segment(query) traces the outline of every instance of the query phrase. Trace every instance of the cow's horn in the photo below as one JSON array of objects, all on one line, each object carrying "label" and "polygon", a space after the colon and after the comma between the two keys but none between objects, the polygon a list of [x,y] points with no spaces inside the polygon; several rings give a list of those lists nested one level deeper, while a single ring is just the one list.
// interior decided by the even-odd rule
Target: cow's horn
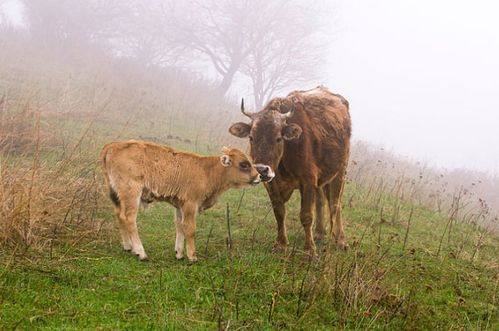
[{"label": "cow's horn", "polygon": [[244,98],[242,98],[241,105],[241,112],[246,116],[250,118],[252,118],[253,117],[253,113],[246,112],[244,108]]}]

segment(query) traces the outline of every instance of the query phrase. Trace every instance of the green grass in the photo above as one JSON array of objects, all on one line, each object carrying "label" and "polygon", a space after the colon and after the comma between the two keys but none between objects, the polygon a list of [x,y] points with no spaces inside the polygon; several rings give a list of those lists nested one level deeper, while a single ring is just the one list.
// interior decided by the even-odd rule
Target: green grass
[{"label": "green grass", "polygon": [[[296,193],[290,202],[288,220],[290,246],[288,254],[272,252],[275,235],[275,223],[264,187],[246,189],[241,201],[242,191],[228,191],[215,207],[198,216],[197,246],[199,262],[195,264],[176,260],[174,252],[175,231],[171,206],[158,203],[139,215],[139,231],[150,262],[140,262],[133,256],[121,250],[116,227],[76,246],[57,247],[51,254],[2,250],[0,276],[0,329],[90,330],[141,330],[145,329],[183,330],[220,328],[262,330],[284,329],[431,330],[467,329],[472,330],[497,330],[499,326],[497,299],[499,238],[486,234],[482,248],[473,256],[479,229],[463,225],[454,225],[450,240],[444,237],[441,252],[436,256],[446,219],[427,210],[415,208],[405,250],[403,246],[410,206],[403,206],[400,216],[395,222],[380,222],[380,211],[365,202],[345,209],[346,230],[352,249],[345,253],[335,251],[326,243],[319,245],[320,261],[310,263],[302,252],[303,234],[298,218],[299,200]],[[227,228],[225,213],[227,203],[230,209],[232,249],[226,248]],[[114,224],[111,208],[103,213]],[[360,193],[351,185],[345,194]],[[390,216],[390,203],[386,202],[385,212]]]}]

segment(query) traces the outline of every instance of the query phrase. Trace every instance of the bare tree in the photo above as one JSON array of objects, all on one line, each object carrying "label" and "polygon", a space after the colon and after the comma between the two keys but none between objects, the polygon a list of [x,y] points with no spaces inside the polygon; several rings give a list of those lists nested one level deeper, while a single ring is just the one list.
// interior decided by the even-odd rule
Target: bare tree
[{"label": "bare tree", "polygon": [[325,20],[321,16],[327,11],[316,12],[320,9],[315,2],[300,1],[300,3],[288,2],[281,7],[274,9],[287,19],[278,21],[265,36],[257,48],[252,49],[241,70],[252,82],[255,105],[259,109],[278,91],[305,82],[315,80],[326,62],[324,58],[327,51],[329,37],[325,34]]},{"label": "bare tree", "polygon": [[[169,2],[164,11],[170,23],[168,33],[174,36],[174,43],[195,52],[210,63],[215,72],[221,77],[218,87],[220,94],[225,95],[239,71],[252,80],[256,104],[260,105],[274,93],[293,81],[310,80],[318,67],[313,65],[318,59],[324,49],[318,45],[319,38],[313,38],[322,21],[318,19],[317,8],[323,5],[322,1],[246,0],[194,0],[181,4],[173,1]],[[312,13],[316,16],[307,16]]]},{"label": "bare tree", "polygon": [[178,65],[180,57],[184,54],[178,50],[180,46],[172,41],[171,34],[167,32],[168,25],[168,21],[165,22],[165,16],[163,12],[164,6],[164,2],[160,0],[150,0],[145,3],[141,1],[128,2],[129,12],[124,22],[119,26],[111,40],[115,47],[119,50],[120,54],[136,58],[141,63],[147,66],[171,66]]},{"label": "bare tree", "polygon": [[[266,34],[270,31],[276,19],[272,16],[278,13],[274,10],[266,10],[285,1],[274,2],[261,0],[240,0],[236,1],[228,0],[216,0],[198,1],[194,0],[182,5],[171,1],[165,11],[170,22],[169,31],[174,38],[175,43],[198,53],[211,63],[212,67],[221,78],[218,88],[221,95],[225,94],[230,87],[236,74],[241,68],[242,64],[246,61],[252,50],[258,47]],[[263,22],[263,16],[268,17],[265,24],[254,24],[256,11]]]}]

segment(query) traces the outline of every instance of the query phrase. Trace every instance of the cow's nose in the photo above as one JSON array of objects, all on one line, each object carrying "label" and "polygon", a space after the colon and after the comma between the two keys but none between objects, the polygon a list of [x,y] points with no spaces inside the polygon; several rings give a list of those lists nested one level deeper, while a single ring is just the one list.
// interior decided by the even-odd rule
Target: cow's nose
[{"label": "cow's nose", "polygon": [[270,172],[271,168],[270,166],[262,164],[258,164],[254,167],[256,167],[256,169],[261,175],[266,176]]},{"label": "cow's nose", "polygon": [[256,164],[255,167],[259,174],[260,174],[262,181],[267,182],[271,181],[275,176],[275,174],[271,167],[267,165],[263,164]]}]

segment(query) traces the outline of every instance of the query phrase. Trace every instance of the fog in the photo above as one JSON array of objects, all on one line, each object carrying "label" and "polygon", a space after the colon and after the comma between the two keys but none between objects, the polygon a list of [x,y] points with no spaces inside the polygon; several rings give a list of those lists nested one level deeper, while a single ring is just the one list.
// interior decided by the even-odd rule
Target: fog
[{"label": "fog", "polygon": [[[499,146],[495,129],[499,126],[499,63],[499,22],[496,17],[499,7],[494,1],[435,1],[401,2],[393,0],[371,1],[237,1],[152,1],[145,4],[138,1],[90,1],[92,8],[79,1],[27,1],[3,0],[0,21],[21,30],[30,30],[38,42],[54,31],[64,30],[55,42],[66,42],[66,47],[98,44],[118,56],[138,58],[146,65],[173,66],[208,79],[231,103],[245,95],[258,108],[273,96],[284,95],[291,90],[325,84],[350,101],[354,127],[354,138],[378,145],[415,160],[421,160],[433,166],[451,169],[461,167],[494,173],[499,169]],[[37,23],[43,23],[43,18],[54,26],[42,30],[26,12],[23,4],[59,9],[52,22],[42,15]],[[239,29],[243,32],[243,39],[233,33]],[[185,43],[194,34],[198,41]],[[80,39],[67,43],[72,38],[88,38],[83,43]],[[61,19],[67,13],[74,16]]]},{"label": "fog", "polygon": [[426,161],[431,165],[449,168],[464,167],[498,173],[499,165],[499,141],[497,131],[499,124],[499,23],[497,19],[499,4],[493,1],[397,1],[393,0],[373,1],[354,1],[340,1],[338,7],[337,34],[331,49],[328,83],[332,88],[346,95],[350,101],[354,127],[354,136],[359,139],[379,144],[409,157]]}]

